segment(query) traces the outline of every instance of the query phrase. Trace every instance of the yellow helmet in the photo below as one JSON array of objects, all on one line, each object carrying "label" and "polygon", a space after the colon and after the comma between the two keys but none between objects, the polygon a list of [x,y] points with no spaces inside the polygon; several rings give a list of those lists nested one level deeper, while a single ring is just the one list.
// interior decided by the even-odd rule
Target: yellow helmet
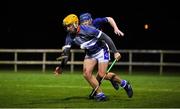
[{"label": "yellow helmet", "polygon": [[63,25],[66,26],[70,24],[75,24],[73,23],[78,24],[79,23],[79,19],[78,19],[77,15],[74,14],[70,14],[64,18],[63,21]]}]

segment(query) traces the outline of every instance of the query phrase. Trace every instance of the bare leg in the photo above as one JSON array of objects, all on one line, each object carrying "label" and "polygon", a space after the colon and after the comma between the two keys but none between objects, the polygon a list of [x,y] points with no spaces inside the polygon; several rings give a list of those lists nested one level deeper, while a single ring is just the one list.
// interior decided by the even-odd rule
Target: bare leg
[{"label": "bare leg", "polygon": [[[94,68],[97,63],[97,61],[92,59],[86,59],[84,60],[83,71],[83,75],[85,79],[86,79],[93,89],[95,89],[99,84],[95,76],[93,75],[92,74]],[[99,87],[96,92],[98,93],[102,92],[102,89]]]},{"label": "bare leg", "polygon": [[[107,71],[106,72],[108,65],[108,63],[102,62],[103,63],[99,63],[98,66],[98,76],[102,78],[105,74]],[[115,73],[111,72],[110,72],[106,75],[105,79],[108,80],[112,79],[113,75],[115,77],[113,78],[114,80],[115,81],[119,83],[121,82],[120,76],[119,78]]]},{"label": "bare leg", "polygon": [[116,90],[120,89],[119,88],[119,84],[120,85],[122,80],[119,76],[112,72],[108,72],[106,75],[107,70],[106,72],[108,65],[108,63],[106,62],[102,62],[98,64],[99,68],[98,70],[98,74],[96,78],[97,78],[98,82],[101,84],[100,82],[104,75],[106,74],[105,78],[103,79],[108,80],[110,80],[111,83],[115,89]]},{"label": "bare leg", "polygon": [[[119,85],[124,88],[129,98],[131,98],[133,95],[133,91],[131,86],[129,82],[125,80],[122,80],[119,76],[112,72],[109,72],[105,77],[106,80],[110,80],[116,90],[118,90],[119,86]],[[105,75],[108,64],[109,63],[99,63],[98,66],[98,74],[101,79],[104,75]],[[118,84],[116,84],[117,81]]]}]

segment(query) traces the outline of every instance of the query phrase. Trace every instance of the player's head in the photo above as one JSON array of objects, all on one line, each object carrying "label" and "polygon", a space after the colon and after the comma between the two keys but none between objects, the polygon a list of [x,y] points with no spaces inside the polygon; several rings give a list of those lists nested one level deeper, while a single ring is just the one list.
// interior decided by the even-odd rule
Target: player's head
[{"label": "player's head", "polygon": [[92,18],[90,13],[85,13],[81,14],[79,18],[80,18],[80,23],[84,25],[91,25],[92,23]]},{"label": "player's head", "polygon": [[65,26],[67,31],[72,33],[76,32],[77,28],[79,24],[79,20],[77,16],[78,15],[72,14],[70,14],[64,18],[63,21],[63,26]]}]

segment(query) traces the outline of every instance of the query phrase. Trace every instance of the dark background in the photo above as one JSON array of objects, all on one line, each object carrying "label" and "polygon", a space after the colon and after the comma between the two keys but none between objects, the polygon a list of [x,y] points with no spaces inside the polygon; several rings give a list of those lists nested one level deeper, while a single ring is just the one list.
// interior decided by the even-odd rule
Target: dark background
[{"label": "dark background", "polygon": [[[8,14],[7,18],[8,28],[8,34],[1,37],[0,44],[0,48],[38,48],[60,48],[63,46],[66,33],[62,26],[62,21],[65,16],[71,13],[74,13],[78,15],[85,12],[89,12],[92,14],[93,18],[98,17],[102,17],[109,16],[114,18],[117,24],[121,31],[125,33],[125,37],[119,37],[114,34],[112,28],[108,25],[104,25],[106,26],[103,31],[107,33],[114,41],[118,49],[155,49],[176,50],[180,50],[180,42],[179,38],[180,24],[180,17],[179,6],[177,2],[171,1],[150,1],[145,0],[144,2],[140,1],[122,0],[74,0],[46,0],[48,1],[40,0],[22,0],[24,1],[16,0],[8,0]],[[144,24],[149,24],[149,29],[147,30],[144,29]]]}]

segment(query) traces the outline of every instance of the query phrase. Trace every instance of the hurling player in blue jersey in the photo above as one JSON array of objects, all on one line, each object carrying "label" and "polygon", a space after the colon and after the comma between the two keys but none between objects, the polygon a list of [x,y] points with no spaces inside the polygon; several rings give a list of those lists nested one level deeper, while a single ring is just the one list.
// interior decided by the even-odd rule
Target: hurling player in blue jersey
[{"label": "hurling player in blue jersey", "polygon": [[[84,13],[79,16],[80,22],[80,24],[85,25],[89,25],[93,26],[98,29],[102,30],[104,25],[105,24],[109,23],[114,30],[114,33],[119,36],[124,36],[124,33],[121,31],[119,29],[116,24],[116,23],[112,17],[101,17],[93,19],[90,13]],[[119,84],[115,82],[113,78],[110,79],[111,83],[116,90],[120,89],[119,88]],[[96,77],[99,83],[100,83],[101,79],[99,75],[96,76]],[[94,91],[95,90],[92,90],[92,94]]]},{"label": "hurling player in blue jersey", "polygon": [[[95,89],[98,85],[99,87],[99,83],[96,78],[92,73],[96,64],[98,64],[98,74],[101,78],[105,75],[109,60],[110,60],[110,49],[114,54],[114,58],[118,61],[121,57],[121,55],[116,48],[111,38],[103,32],[99,30],[92,26],[83,25],[79,25],[79,21],[78,17],[74,14],[70,14],[63,19],[63,24],[66,29],[68,33],[65,44],[63,48],[63,54],[67,56],[69,52],[72,45],[74,44],[78,45],[82,49],[84,49],[86,54],[84,59],[83,68],[83,75],[84,77],[93,89]],[[116,82],[118,82],[121,87],[123,87],[130,98],[133,96],[133,91],[131,86],[129,82],[123,79],[122,79],[114,73],[113,72],[109,72],[105,77],[105,79],[109,80],[113,77]],[[98,101],[102,101],[106,100],[106,97],[101,88],[100,86],[97,90],[94,98]],[[60,73],[56,72],[54,72],[58,74]]]},{"label": "hurling player in blue jersey", "polygon": [[87,25],[91,25],[95,27],[96,28],[101,30],[102,29],[104,24],[109,23],[114,30],[114,33],[119,36],[124,36],[124,33],[120,30],[116,24],[116,23],[112,17],[104,17],[92,19],[92,17],[90,13],[84,13],[79,16],[80,22],[80,24]]}]

